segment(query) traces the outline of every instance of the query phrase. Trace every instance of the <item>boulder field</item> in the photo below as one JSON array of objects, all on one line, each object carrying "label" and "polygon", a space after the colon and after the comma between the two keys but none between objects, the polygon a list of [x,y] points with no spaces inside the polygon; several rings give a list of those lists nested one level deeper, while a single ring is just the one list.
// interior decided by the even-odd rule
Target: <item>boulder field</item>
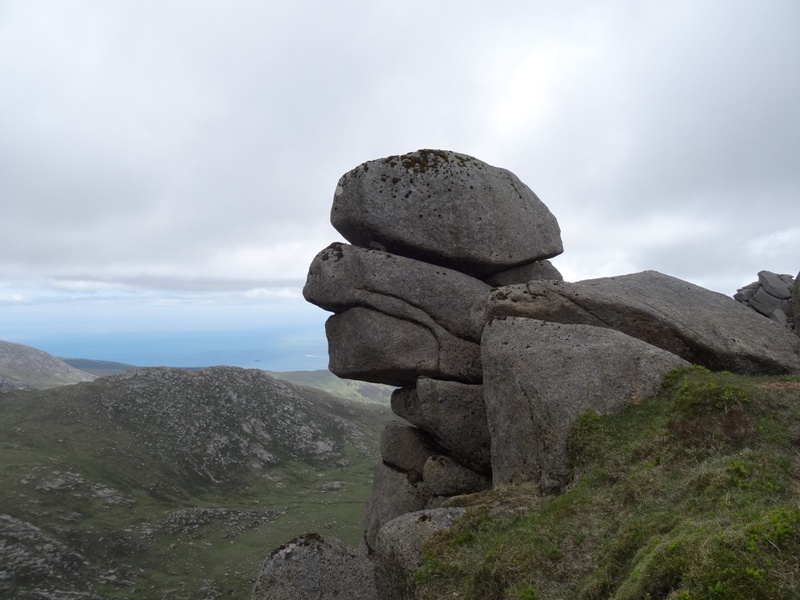
[{"label": "boulder field", "polygon": [[[535,481],[542,493],[559,493],[571,480],[566,441],[572,424],[585,412],[611,413],[654,396],[668,371],[693,364],[750,375],[800,373],[800,338],[791,331],[800,309],[798,286],[792,278],[761,272],[757,283],[739,290],[737,300],[654,271],[569,283],[547,259],[562,253],[559,224],[543,202],[513,174],[466,155],[444,150],[424,150],[366,162],[342,176],[335,190],[330,222],[349,243],[333,243],[314,258],[303,293],[307,300],[333,313],[326,325],[331,371],[342,377],[397,386],[390,405],[399,419],[386,427],[366,513],[364,544],[358,551],[320,537],[299,538],[266,559],[252,598],[338,598],[346,587],[358,598],[383,599],[415,598],[413,572],[420,563],[421,544],[436,532],[450,526],[462,509],[441,508],[447,498],[504,484]],[[330,584],[327,589],[312,572],[320,572]]]}]

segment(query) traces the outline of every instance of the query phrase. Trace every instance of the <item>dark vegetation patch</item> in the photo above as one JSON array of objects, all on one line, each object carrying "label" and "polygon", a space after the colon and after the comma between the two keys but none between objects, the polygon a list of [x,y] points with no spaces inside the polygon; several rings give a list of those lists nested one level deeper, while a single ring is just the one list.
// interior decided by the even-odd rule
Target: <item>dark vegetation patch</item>
[{"label": "dark vegetation patch", "polygon": [[614,416],[582,415],[572,431],[569,450],[576,476],[565,494],[555,497],[541,497],[533,485],[513,486],[451,500],[451,504],[471,507],[452,530],[436,537],[424,550],[425,561],[417,574],[423,599],[441,598],[543,600],[635,600],[644,599],[693,600],[800,599],[800,376],[748,377],[712,372],[697,367],[677,370],[667,377],[659,396]]}]

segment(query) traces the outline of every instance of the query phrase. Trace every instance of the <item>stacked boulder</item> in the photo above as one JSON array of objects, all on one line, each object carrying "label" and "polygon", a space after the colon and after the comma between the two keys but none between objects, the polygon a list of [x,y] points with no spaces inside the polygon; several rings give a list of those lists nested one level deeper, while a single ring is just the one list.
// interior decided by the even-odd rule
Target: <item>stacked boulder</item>
[{"label": "stacked boulder", "polygon": [[762,271],[757,274],[758,280],[737,290],[734,299],[783,326],[793,330],[797,329],[793,300],[793,291],[796,286],[796,281],[791,275],[773,273],[769,271]]},{"label": "stacked boulder", "polygon": [[384,432],[381,445],[382,462],[378,466],[367,512],[366,543],[374,551],[380,528],[391,519],[410,512],[438,506],[446,497],[485,489],[491,485],[491,444],[482,387],[481,340],[486,318],[485,305],[493,284],[523,282],[537,276],[560,279],[560,273],[545,260],[563,251],[557,221],[536,195],[512,173],[459,153],[423,149],[414,153],[366,162],[343,176],[337,185],[330,222],[352,245],[336,243],[321,251],[312,262],[304,292],[305,299],[335,314],[326,322],[331,371],[339,376],[399,386],[392,399],[392,408],[404,421],[391,423]]},{"label": "stacked boulder", "polygon": [[[342,377],[394,385],[391,407],[400,420],[388,424],[381,439],[381,455],[367,507],[365,542],[374,563],[376,599],[414,598],[413,576],[424,541],[459,517],[461,509],[441,507],[446,498],[502,484],[535,481],[544,493],[559,493],[571,479],[566,440],[576,419],[585,412],[611,413],[656,395],[667,371],[692,364],[747,374],[800,373],[800,337],[726,296],[653,271],[567,284],[547,259],[562,252],[559,226],[547,207],[515,175],[465,155],[446,151],[423,150],[364,163],[339,179],[330,220],[350,244],[334,243],[314,258],[303,293],[307,300],[334,313],[326,323],[331,371]],[[313,563],[361,566],[360,557],[332,545],[315,544]],[[264,572],[286,568],[277,558],[269,560]],[[298,582],[296,598],[305,597]]]}]

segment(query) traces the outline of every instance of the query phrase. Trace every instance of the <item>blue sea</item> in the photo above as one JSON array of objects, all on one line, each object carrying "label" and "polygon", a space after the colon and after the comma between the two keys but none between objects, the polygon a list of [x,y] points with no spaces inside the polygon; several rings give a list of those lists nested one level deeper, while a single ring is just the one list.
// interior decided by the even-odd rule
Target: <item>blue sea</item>
[{"label": "blue sea", "polygon": [[308,332],[264,330],[238,331],[117,332],[111,334],[94,333],[50,336],[43,334],[21,342],[60,357],[115,361],[141,366],[197,367],[222,365],[278,371],[315,370],[327,368],[327,344],[323,331]]},{"label": "blue sea", "polygon": [[252,300],[237,298],[198,296],[171,300],[140,298],[88,298],[5,304],[0,311],[0,340],[28,345],[60,357],[114,361],[139,366],[199,367],[223,365],[278,371],[327,369],[327,344],[323,322],[330,314],[299,299]]}]

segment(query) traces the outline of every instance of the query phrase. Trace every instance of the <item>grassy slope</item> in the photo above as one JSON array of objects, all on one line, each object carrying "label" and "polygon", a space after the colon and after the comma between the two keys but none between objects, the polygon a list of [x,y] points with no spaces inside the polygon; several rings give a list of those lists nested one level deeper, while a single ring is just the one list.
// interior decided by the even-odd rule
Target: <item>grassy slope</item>
[{"label": "grassy slope", "polygon": [[[305,531],[320,531],[357,545],[363,530],[363,514],[377,452],[379,433],[389,415],[385,407],[341,402],[319,392],[299,392],[319,404],[324,414],[355,419],[365,436],[354,447],[345,441],[336,460],[326,462],[288,455],[275,463],[251,468],[245,463],[231,463],[237,470],[229,477],[210,468],[218,484],[201,475],[180,453],[191,448],[164,445],[161,439],[168,434],[164,425],[155,427],[152,435],[134,419],[121,420],[119,406],[137,407],[150,402],[140,394],[125,396],[127,383],[102,381],[43,392],[17,392],[0,395],[0,515],[0,543],[7,551],[0,563],[0,597],[35,598],[34,589],[91,592],[100,598],[183,599],[213,597],[248,598],[258,567],[272,548]],[[192,388],[191,402],[199,409],[214,399]],[[171,396],[189,385],[179,372]],[[54,548],[46,562],[40,560],[46,543]],[[210,435],[218,445],[220,435],[231,437],[229,428]],[[4,582],[3,571],[9,567],[15,578]],[[158,407],[180,403],[154,398]],[[138,414],[159,417],[152,411]],[[279,457],[279,448],[268,448]]]},{"label": "grassy slope", "polygon": [[363,402],[377,402],[389,405],[391,393],[395,388],[391,386],[339,378],[329,371],[325,370],[307,371],[269,372],[275,377],[296,384],[316,388],[341,397]]},{"label": "grassy slope", "polygon": [[533,485],[509,486],[481,494],[453,499],[450,504],[472,507],[456,527],[427,545],[425,562],[417,574],[424,599],[449,598],[543,600],[656,599],[683,600],[800,598],[800,376],[748,378],[694,368],[672,373],[658,397],[615,416],[584,415],[572,432],[571,449],[576,479],[565,495],[541,498]]}]

